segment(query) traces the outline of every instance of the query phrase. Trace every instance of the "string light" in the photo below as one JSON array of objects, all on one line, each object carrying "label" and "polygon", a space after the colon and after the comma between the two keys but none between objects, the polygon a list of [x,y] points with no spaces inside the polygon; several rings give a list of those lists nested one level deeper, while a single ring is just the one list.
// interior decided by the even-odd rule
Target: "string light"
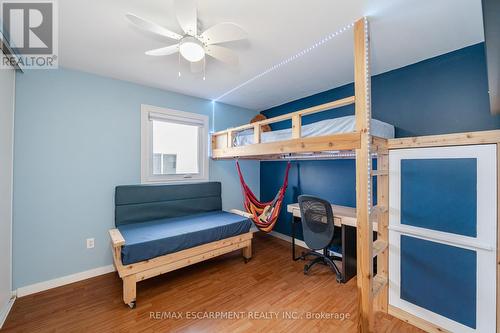
[{"label": "string light", "polygon": [[237,90],[262,77],[299,58],[303,56],[329,41],[335,37],[341,34],[350,29],[354,26],[354,21],[340,29],[326,36],[317,42],[293,55],[272,66],[267,69],[235,87],[224,93],[218,97],[213,100],[218,101]]},{"label": "string light", "polygon": [[[365,49],[364,47],[365,55],[365,64],[364,68],[366,81],[365,84],[366,89],[365,94],[365,101],[367,129],[368,133],[367,138],[367,145],[368,151],[371,151],[371,97],[370,93],[371,91],[370,84],[371,86],[370,73],[370,66],[369,59],[370,51],[369,36],[368,21],[366,17],[364,17],[364,35]],[[368,181],[367,188],[367,199],[368,213],[370,213],[372,209],[372,181],[371,177],[372,163],[372,159],[368,157],[367,162]]]},{"label": "string light", "polygon": [[[327,160],[332,159],[353,159],[357,156],[355,151],[323,151],[325,152],[313,153],[296,153],[284,154],[278,157],[269,160],[316,160],[323,159]],[[371,158],[376,158],[377,154],[372,152],[370,155]]]}]

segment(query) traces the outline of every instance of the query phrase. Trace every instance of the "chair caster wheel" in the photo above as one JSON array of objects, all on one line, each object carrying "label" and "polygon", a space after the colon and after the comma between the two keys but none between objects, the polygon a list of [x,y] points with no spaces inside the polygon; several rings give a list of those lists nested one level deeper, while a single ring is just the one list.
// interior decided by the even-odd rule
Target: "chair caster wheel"
[{"label": "chair caster wheel", "polygon": [[309,267],[307,267],[307,264],[304,268],[304,275],[309,275]]},{"label": "chair caster wheel", "polygon": [[342,282],[342,278],[338,277],[336,279],[337,283],[341,284]]},{"label": "chair caster wheel", "polygon": [[251,259],[252,258],[244,258],[244,260],[245,264],[249,262]]},{"label": "chair caster wheel", "polygon": [[136,301],[133,301],[127,304],[129,307],[129,308],[134,309],[136,306]]}]

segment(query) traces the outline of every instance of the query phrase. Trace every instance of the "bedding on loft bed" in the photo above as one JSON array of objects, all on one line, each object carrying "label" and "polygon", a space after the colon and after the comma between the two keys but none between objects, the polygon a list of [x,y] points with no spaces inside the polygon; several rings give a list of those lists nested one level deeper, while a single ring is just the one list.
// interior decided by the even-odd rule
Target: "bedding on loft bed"
[{"label": "bedding on loft bed", "polygon": [[[355,120],[355,116],[346,116],[338,118],[328,119],[301,126],[301,137],[312,137],[354,132],[356,124]],[[378,137],[389,139],[395,137],[395,130],[393,125],[375,119],[371,119],[371,134]],[[292,132],[291,127],[287,129],[261,133],[261,143],[288,140],[292,138]],[[252,129],[239,132],[234,135],[233,146],[243,146],[253,144],[254,138]]]}]

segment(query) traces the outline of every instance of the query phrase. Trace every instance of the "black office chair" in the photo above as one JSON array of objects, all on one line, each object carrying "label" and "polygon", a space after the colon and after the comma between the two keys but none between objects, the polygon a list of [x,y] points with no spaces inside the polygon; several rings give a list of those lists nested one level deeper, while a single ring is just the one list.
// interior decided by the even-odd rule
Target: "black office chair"
[{"label": "black office chair", "polygon": [[[312,250],[304,255],[304,258],[311,256],[315,257],[309,264],[304,265],[304,274],[308,274],[310,269],[317,263],[321,263],[328,266],[336,275],[337,282],[341,282],[341,273],[333,260],[341,260],[341,258],[336,256],[329,256],[328,249],[334,242],[341,238],[335,236],[335,228],[333,216],[333,212],[331,204],[327,201],[317,197],[306,195],[300,195],[298,198],[305,244]],[[322,253],[315,252],[322,249]]]}]

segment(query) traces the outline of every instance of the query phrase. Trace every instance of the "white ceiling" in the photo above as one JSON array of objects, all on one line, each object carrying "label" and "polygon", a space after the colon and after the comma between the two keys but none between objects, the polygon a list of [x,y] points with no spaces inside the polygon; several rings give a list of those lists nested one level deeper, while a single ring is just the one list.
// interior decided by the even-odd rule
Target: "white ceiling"
[{"label": "white ceiling", "polygon": [[[231,0],[198,0],[198,16],[203,26],[207,28],[217,23],[227,21],[237,23],[245,29],[249,36],[248,40],[223,44],[239,54],[240,64],[235,69],[209,58],[207,66],[207,79],[203,82],[201,74],[190,74],[187,65],[183,64],[182,77],[178,78],[178,56],[152,57],[144,55],[144,51],[173,44],[170,40],[139,30],[127,21],[124,15],[129,11],[181,34],[173,9],[173,0],[59,0],[59,42],[60,66],[79,70],[208,99],[214,99],[290,56],[310,46],[331,33],[365,15],[370,17],[372,44],[372,74],[378,74],[483,41],[481,0]],[[352,33],[348,32],[333,39],[304,56],[256,80],[224,97],[221,102],[257,110],[261,110],[345,84],[353,81],[352,56]]]}]

